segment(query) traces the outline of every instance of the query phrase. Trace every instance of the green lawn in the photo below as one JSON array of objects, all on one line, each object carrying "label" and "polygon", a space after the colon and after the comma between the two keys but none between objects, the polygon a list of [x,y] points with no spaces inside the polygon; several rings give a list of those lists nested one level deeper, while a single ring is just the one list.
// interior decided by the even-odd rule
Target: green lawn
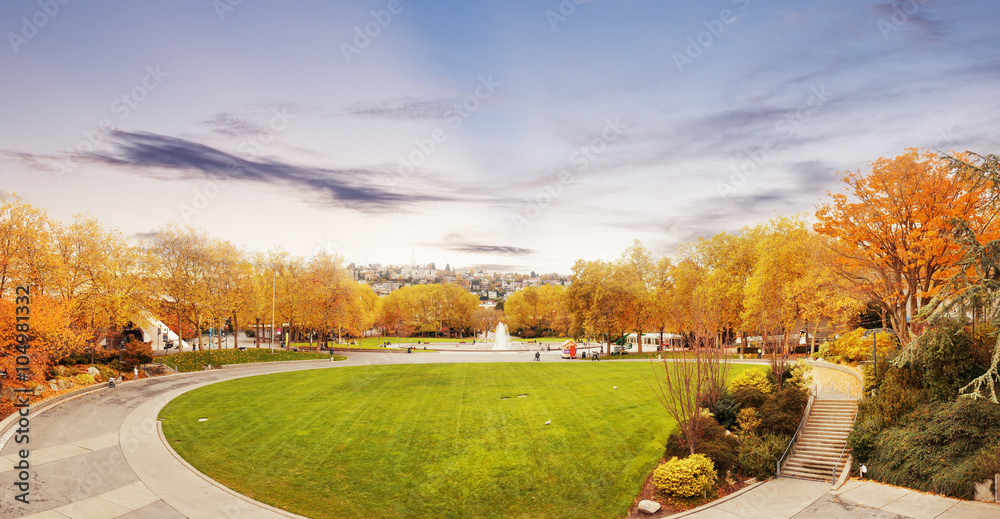
[{"label": "green lawn", "polygon": [[[200,371],[205,366],[210,364],[216,366],[227,364],[237,364],[265,362],[299,360],[330,359],[329,353],[314,353],[290,352],[276,349],[273,353],[267,348],[249,348],[245,350],[232,349],[186,352],[176,353],[159,359],[164,360],[170,365],[176,367],[179,372]],[[335,356],[335,360],[343,360],[347,357]]]},{"label": "green lawn", "polygon": [[[268,504],[314,518],[535,518],[623,518],[663,451],[664,442],[675,425],[655,399],[649,385],[651,366],[644,363],[486,363],[347,367],[253,377],[215,384],[184,394],[167,405],[161,413],[164,433],[174,448],[195,467],[229,487]],[[734,365],[733,373],[753,368]]]}]

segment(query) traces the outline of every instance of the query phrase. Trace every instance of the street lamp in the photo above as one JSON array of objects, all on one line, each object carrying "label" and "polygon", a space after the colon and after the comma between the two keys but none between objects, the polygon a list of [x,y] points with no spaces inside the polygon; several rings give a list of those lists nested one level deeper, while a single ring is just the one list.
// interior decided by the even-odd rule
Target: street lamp
[{"label": "street lamp", "polygon": [[270,352],[273,353],[273,335],[275,328],[275,293],[276,271],[272,270],[272,318],[271,327],[269,335],[269,344]]}]

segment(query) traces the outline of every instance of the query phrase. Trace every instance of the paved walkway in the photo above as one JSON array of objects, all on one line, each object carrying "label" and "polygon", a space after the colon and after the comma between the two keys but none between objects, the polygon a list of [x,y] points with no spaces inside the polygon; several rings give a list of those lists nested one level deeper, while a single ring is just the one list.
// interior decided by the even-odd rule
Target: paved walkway
[{"label": "paved walkway", "polygon": [[702,519],[860,519],[1000,519],[1000,505],[965,501],[867,481],[851,480],[838,490],[832,490],[829,483],[783,478],[778,478],[757,485],[742,493],[681,514],[670,516],[671,518]]},{"label": "paved walkway", "polygon": [[[173,454],[162,441],[156,418],[161,408],[178,395],[205,385],[241,377],[299,370],[377,364],[458,362],[531,362],[533,352],[427,353],[414,354],[350,352],[346,361],[285,364],[256,364],[238,368],[152,378],[120,384],[116,389],[99,388],[33,415],[30,423],[31,471],[30,505],[15,502],[13,485],[18,473],[13,470],[0,471],[0,518],[27,517],[38,519],[102,519],[106,518],[151,519],[240,519],[300,517],[250,500],[207,479]],[[836,493],[829,493],[829,484],[779,478],[759,485],[744,493],[685,515],[698,518],[786,518],[819,517],[868,518],[897,517],[970,519],[1000,516],[1000,506],[961,502],[878,485],[850,483]],[[14,467],[18,446],[11,440],[0,450],[0,467]],[[558,352],[542,352],[544,361],[560,361]]]}]

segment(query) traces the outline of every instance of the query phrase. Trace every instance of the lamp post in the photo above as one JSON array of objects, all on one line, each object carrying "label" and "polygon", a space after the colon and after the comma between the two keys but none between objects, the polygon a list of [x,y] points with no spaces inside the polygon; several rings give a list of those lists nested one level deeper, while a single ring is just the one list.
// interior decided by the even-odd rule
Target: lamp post
[{"label": "lamp post", "polygon": [[269,335],[269,344],[270,352],[273,353],[273,335],[275,328],[275,293],[276,271],[272,271],[272,318],[271,327]]},{"label": "lamp post", "polygon": [[873,334],[873,375],[877,380],[877,329]]}]

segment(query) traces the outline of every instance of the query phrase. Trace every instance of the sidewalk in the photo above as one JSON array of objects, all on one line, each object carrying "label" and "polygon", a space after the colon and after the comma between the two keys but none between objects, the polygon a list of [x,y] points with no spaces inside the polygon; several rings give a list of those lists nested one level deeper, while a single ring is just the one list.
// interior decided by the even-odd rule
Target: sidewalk
[{"label": "sidewalk", "polygon": [[919,492],[914,490],[886,485],[869,481],[851,480],[838,490],[831,490],[828,483],[785,478],[777,478],[763,483],[744,492],[683,513],[672,515],[669,519],[809,519],[813,518],[834,519],[1000,519],[1000,505],[966,501]]}]

